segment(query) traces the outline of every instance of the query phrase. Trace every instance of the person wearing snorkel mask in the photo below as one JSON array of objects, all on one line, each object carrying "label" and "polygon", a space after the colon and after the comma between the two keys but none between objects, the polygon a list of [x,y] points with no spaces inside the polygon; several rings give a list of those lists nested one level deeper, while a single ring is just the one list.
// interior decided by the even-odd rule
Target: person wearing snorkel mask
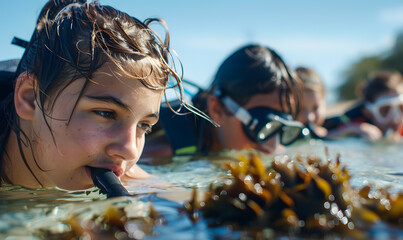
[{"label": "person wearing snorkel mask", "polygon": [[[196,155],[227,150],[255,149],[267,154],[272,154],[279,150],[281,145],[289,145],[298,139],[301,135],[303,124],[294,120],[299,111],[301,94],[301,85],[293,70],[289,68],[277,53],[272,49],[258,45],[247,45],[232,53],[220,66],[208,90],[201,91],[192,99],[194,106],[206,113],[219,127],[214,126],[203,119],[190,114],[182,116],[175,115],[161,107],[160,121],[163,127],[173,155],[190,154]],[[148,143],[142,155],[151,157],[158,153],[158,149],[154,148]],[[148,151],[147,147],[151,147],[153,151]]]},{"label": "person wearing snorkel mask", "polygon": [[324,126],[328,128],[329,132],[327,138],[332,138],[344,136],[361,136],[373,141],[384,139],[391,141],[401,141],[403,133],[403,78],[401,74],[396,72],[377,72],[370,77],[365,84],[362,91],[364,101],[346,112],[343,115],[331,118],[326,120]]},{"label": "person wearing snorkel mask", "polygon": [[295,71],[298,76],[302,82],[303,86],[304,94],[302,107],[297,119],[297,120],[301,122],[310,130],[312,135],[314,135],[318,138],[324,138],[327,134],[327,129],[321,126],[324,122],[326,117],[326,102],[325,98],[326,94],[325,87],[321,78],[314,70],[304,67],[297,67]]}]

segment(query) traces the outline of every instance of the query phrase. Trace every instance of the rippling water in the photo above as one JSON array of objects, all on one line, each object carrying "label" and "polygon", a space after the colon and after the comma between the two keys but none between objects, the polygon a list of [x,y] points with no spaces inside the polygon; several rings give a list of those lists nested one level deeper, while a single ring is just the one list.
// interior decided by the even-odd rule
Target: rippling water
[{"label": "rippling water", "polygon": [[323,142],[321,141],[314,141],[311,143],[304,143],[293,146],[290,150],[291,153],[304,152],[313,154],[317,154],[325,159],[325,145],[328,149],[330,158],[334,158],[337,154],[340,154],[342,163],[346,165],[353,177],[351,182],[353,186],[359,187],[364,185],[367,183],[371,183],[381,187],[385,187],[390,186],[392,191],[403,190],[403,143],[393,143],[383,142],[373,143],[356,138],[348,138],[340,140]]},{"label": "rippling water", "polygon": [[[94,189],[73,193],[54,189],[28,190],[17,187],[4,187],[0,189],[0,239],[18,239],[24,237],[24,239],[38,239],[38,235],[33,234],[39,228],[51,228],[56,231],[62,231],[65,225],[61,222],[73,212],[83,215],[90,215],[111,205],[122,204],[128,205],[137,215],[142,216],[148,212],[150,203],[154,206],[155,210],[164,216],[165,224],[160,224],[154,228],[154,234],[141,236],[147,239],[214,239],[218,238],[237,239],[241,237],[240,233],[233,231],[226,227],[210,229],[204,221],[194,224],[182,213],[178,210],[189,197],[189,189],[193,188],[206,189],[211,182],[230,177],[222,164],[229,159],[236,157],[239,152],[228,152],[226,157],[216,156],[212,159],[201,159],[188,162],[186,158],[175,158],[171,164],[156,166],[141,166],[147,171],[158,177],[144,181],[131,181],[127,183],[128,190],[132,193],[142,193],[138,197],[128,198],[106,199]],[[315,140],[300,142],[287,149],[286,155],[305,154],[317,155],[325,159],[330,158],[334,160],[339,153],[342,164],[346,165],[353,177],[351,180],[352,186],[359,187],[370,183],[380,187],[389,187],[391,191],[403,191],[403,162],[402,157],[403,143],[371,143],[355,138],[348,138],[341,140],[325,142]],[[375,230],[374,236],[380,239],[387,239],[391,234],[403,240],[403,233],[399,229],[397,233],[393,233],[393,229],[378,226]],[[268,156],[263,158],[266,165],[269,166],[274,157]]]},{"label": "rippling water", "polygon": [[[325,160],[329,158],[334,160],[339,153],[342,164],[346,165],[352,175],[352,185],[358,187],[362,186],[367,183],[373,183],[380,187],[390,186],[393,191],[399,190],[403,190],[403,143],[389,143],[383,142],[373,143],[357,138],[347,138],[342,140],[326,141],[314,140],[298,142],[287,149],[287,151],[279,155],[285,155],[293,156],[297,154],[308,154],[318,156]],[[180,186],[187,188],[191,187],[204,188],[217,178],[226,176],[227,174],[222,167],[223,160],[219,157],[215,157],[214,160],[201,159],[196,161],[186,161],[186,158],[174,160],[171,164],[159,166],[141,166],[148,171],[160,178]],[[273,160],[274,156],[262,156],[267,166]],[[224,153],[234,158],[238,155],[246,152],[234,152]]]}]

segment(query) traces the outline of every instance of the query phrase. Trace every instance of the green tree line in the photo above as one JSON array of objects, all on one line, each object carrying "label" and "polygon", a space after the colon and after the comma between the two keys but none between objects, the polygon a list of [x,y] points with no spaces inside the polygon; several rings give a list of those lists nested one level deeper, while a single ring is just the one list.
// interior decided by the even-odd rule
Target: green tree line
[{"label": "green tree line", "polygon": [[403,32],[400,32],[397,37],[394,46],[390,49],[380,54],[371,56],[367,56],[352,64],[349,68],[345,70],[342,74],[343,83],[338,87],[337,92],[340,100],[350,100],[355,99],[361,97],[359,91],[362,85],[366,80],[371,73],[378,71],[397,71],[403,74]]}]

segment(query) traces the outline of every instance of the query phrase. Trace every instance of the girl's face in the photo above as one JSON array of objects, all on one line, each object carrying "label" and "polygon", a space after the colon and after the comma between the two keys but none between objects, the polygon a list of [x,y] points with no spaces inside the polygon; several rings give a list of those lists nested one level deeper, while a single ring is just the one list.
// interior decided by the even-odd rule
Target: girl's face
[{"label": "girl's face", "polygon": [[[73,109],[85,79],[75,81],[64,90],[57,99],[52,110],[47,118],[54,137],[54,142],[50,132],[43,118],[43,114],[38,105],[36,105],[30,137],[32,144],[33,153],[39,166],[43,171],[35,171],[44,186],[57,186],[61,188],[70,190],[85,189],[93,186],[88,166],[111,169],[119,178],[138,161],[143,149],[145,135],[158,120],[159,109],[163,91],[149,90],[140,81],[123,76],[117,76],[118,70],[110,65],[106,64],[96,72],[80,98],[73,112]],[[30,166],[34,166],[31,159]]]},{"label": "girl's face", "polygon": [[[226,114],[222,114],[222,118],[220,123],[221,127],[217,128],[219,140],[221,144],[224,149],[229,149],[240,150],[244,149],[251,148],[258,150],[267,154],[272,154],[276,152],[279,148],[279,137],[280,136],[276,135],[264,142],[258,143],[251,141],[245,134],[242,128],[241,122],[235,116]],[[256,107],[266,107],[282,112],[281,108],[281,104],[279,98],[279,93],[277,91],[267,94],[257,94],[250,98],[248,102],[242,106],[247,110]]]},{"label": "girl's face", "polygon": [[304,93],[304,99],[301,111],[298,116],[297,120],[301,122],[306,125],[309,123],[313,123],[318,126],[322,125],[325,119],[326,115],[326,103],[323,95],[321,92],[313,90],[305,90]]}]

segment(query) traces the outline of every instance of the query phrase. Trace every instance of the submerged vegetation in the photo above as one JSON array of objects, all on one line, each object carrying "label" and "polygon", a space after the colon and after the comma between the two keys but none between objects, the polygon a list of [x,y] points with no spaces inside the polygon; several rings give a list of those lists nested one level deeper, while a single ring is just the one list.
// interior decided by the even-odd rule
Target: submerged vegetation
[{"label": "submerged vegetation", "polygon": [[[157,219],[157,214],[151,205],[131,198],[119,197],[90,203],[86,203],[81,205],[77,204],[72,205],[68,204],[63,207],[63,211],[59,209],[53,209],[56,213],[51,212],[41,221],[37,222],[31,226],[32,232],[41,239],[142,239],[146,235],[152,234],[154,224]],[[56,212],[63,212],[66,213],[61,215]]]},{"label": "submerged vegetation", "polygon": [[341,165],[339,155],[334,161],[330,160],[324,161],[318,157],[298,155],[293,158],[286,156],[276,158],[273,162],[271,168],[265,168],[257,155],[240,156],[239,161],[226,164],[233,178],[220,183],[211,184],[203,200],[198,200],[195,189],[192,201],[184,204],[194,222],[204,217],[212,225],[229,225],[236,229],[253,231],[258,232],[264,229],[270,229],[281,234],[289,234],[299,236],[322,236],[332,234],[357,238],[364,238],[370,229],[381,222],[387,223],[391,228],[403,228],[403,193],[391,193],[386,189],[378,189],[372,186],[365,186],[360,189],[353,188],[349,183],[350,175],[346,167]]}]

